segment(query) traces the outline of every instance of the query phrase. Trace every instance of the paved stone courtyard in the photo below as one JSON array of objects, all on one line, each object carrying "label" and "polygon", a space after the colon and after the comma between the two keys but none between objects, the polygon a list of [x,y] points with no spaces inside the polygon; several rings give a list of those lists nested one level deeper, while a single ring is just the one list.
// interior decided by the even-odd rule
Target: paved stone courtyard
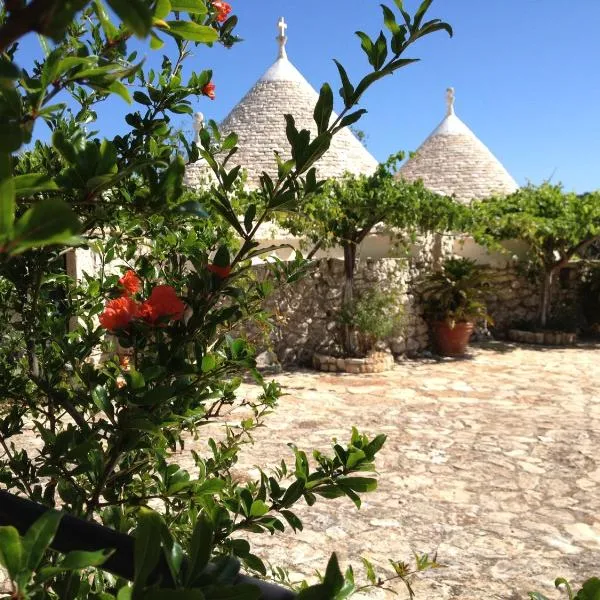
[{"label": "paved stone courtyard", "polygon": [[[500,345],[475,350],[469,360],[408,360],[383,375],[320,374],[308,371],[287,372],[276,377],[290,395],[283,398],[280,407],[256,437],[256,444],[239,467],[240,472],[254,464],[268,465],[272,458],[290,454],[287,442],[300,442],[303,449],[327,448],[332,437],[347,440],[352,424],[371,435],[382,431],[389,437],[379,459],[380,485],[377,492],[365,495],[359,512],[348,499],[321,502],[301,510],[305,528],[299,535],[254,535],[255,552],[276,564],[288,566],[294,573],[309,575],[324,567],[330,553],[336,549],[344,565],[349,561],[362,573],[360,555],[384,566],[388,559],[409,559],[413,551],[435,553],[446,567],[428,573],[414,584],[418,599],[526,598],[530,589],[558,597],[552,583],[557,575],[579,582],[586,576],[600,575],[600,377],[598,366],[600,350],[591,347],[562,349],[516,347]],[[392,598],[391,592],[375,592],[374,597]]]}]

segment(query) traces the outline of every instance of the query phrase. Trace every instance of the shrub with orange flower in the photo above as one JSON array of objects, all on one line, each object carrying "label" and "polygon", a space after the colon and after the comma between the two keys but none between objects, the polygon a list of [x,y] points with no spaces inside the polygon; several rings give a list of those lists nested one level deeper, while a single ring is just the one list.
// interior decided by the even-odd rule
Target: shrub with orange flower
[{"label": "shrub with orange flower", "polygon": [[149,298],[140,306],[140,317],[148,322],[153,323],[162,318],[167,318],[175,320],[181,319],[185,310],[185,304],[177,295],[174,289],[168,285],[160,285],[153,288]]},{"label": "shrub with orange flower", "polygon": [[115,331],[127,328],[132,320],[138,316],[140,305],[128,296],[123,296],[109,301],[99,319],[102,326],[110,331]]},{"label": "shrub with orange flower", "polygon": [[203,86],[202,91],[203,95],[207,96],[209,99],[214,100],[216,96],[215,91],[215,84],[211,82],[208,82]]},{"label": "shrub with orange flower", "polygon": [[232,8],[230,4],[222,0],[212,0],[213,7],[217,12],[216,16],[216,20],[220,23],[226,21],[229,14],[232,10]]},{"label": "shrub with orange flower", "polygon": [[141,281],[133,270],[129,270],[119,279],[119,283],[123,288],[126,295],[131,295],[135,294],[140,291],[141,287]]}]

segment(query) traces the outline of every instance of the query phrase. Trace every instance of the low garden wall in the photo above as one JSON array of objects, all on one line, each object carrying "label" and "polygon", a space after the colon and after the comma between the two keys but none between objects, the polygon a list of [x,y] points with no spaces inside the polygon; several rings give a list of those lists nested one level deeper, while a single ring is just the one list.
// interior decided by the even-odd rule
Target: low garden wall
[{"label": "low garden wall", "polygon": [[[282,364],[311,365],[315,353],[322,355],[336,355],[339,348],[338,335],[338,316],[344,280],[343,260],[335,258],[323,258],[318,261],[317,268],[303,279],[276,293],[268,302],[267,309],[274,313],[277,325],[268,342],[255,338],[260,346],[270,345]],[[422,254],[418,259],[407,260],[392,258],[363,259],[358,263],[355,280],[356,293],[374,288],[394,291],[404,312],[404,333],[386,341],[394,355],[414,355],[429,348],[429,333],[419,298],[418,279],[431,268],[430,257]],[[489,281],[485,293],[487,306],[494,323],[490,328],[495,338],[505,338],[510,328],[521,322],[535,319],[539,312],[540,298],[538,285],[511,265],[500,267],[484,266]],[[572,273],[555,282],[555,305],[575,303],[576,283]]]},{"label": "low garden wall", "polygon": [[[317,259],[317,267],[303,279],[276,292],[267,302],[265,308],[273,314],[277,325],[272,332],[252,330],[246,332],[260,349],[273,350],[281,364],[312,365],[314,354],[327,355],[339,355],[339,333],[338,318],[344,281],[343,259],[333,251],[328,251],[329,256]],[[435,236],[421,239],[411,250],[411,257],[406,259],[381,257],[361,258],[358,263],[355,278],[355,289],[357,294],[368,290],[393,291],[404,314],[402,334],[387,340],[385,345],[396,355],[415,355],[429,348],[429,333],[419,298],[419,278],[433,268],[434,261],[439,258],[439,242],[436,250]],[[486,305],[494,323],[491,329],[495,338],[506,338],[509,331],[521,322],[535,319],[539,312],[540,298],[538,284],[519,272],[518,261],[506,262],[480,253],[475,257],[487,273]],[[554,306],[575,306],[577,302],[576,293],[579,275],[576,268],[565,270],[555,282],[553,296]],[[84,271],[91,273],[98,271],[99,265],[96,256],[89,251],[80,249],[68,256],[68,271],[79,279]],[[443,254],[450,252],[460,255],[464,245],[451,247],[444,243]],[[391,251],[387,238],[379,244],[381,252]],[[263,266],[255,265],[259,275],[265,271]]]}]

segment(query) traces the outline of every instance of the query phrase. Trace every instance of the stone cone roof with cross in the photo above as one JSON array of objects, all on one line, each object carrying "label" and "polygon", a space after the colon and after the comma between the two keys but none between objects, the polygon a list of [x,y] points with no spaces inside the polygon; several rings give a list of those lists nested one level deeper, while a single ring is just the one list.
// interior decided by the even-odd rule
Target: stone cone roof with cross
[{"label": "stone cone roof with cross", "polygon": [[447,92],[447,113],[445,118],[408,161],[399,170],[398,177],[411,181],[421,179],[427,188],[437,193],[456,197],[459,201],[467,203],[475,199],[482,199],[498,194],[508,194],[517,190],[518,186],[516,182],[494,155],[456,115],[454,111],[454,90],[450,87]]},{"label": "stone cone roof with cross", "polygon": [[[319,94],[288,59],[285,49],[285,23],[280,20],[279,57],[221,123],[219,128],[223,136],[233,131],[238,134],[239,150],[228,163],[228,169],[238,164],[247,170],[249,187],[258,187],[260,174],[264,171],[273,176],[278,175],[274,153],[278,152],[284,159],[290,158],[290,148],[286,135],[286,125],[284,114],[293,114],[298,129],[310,129],[312,138],[316,133],[316,125],[313,119],[313,111]],[[376,159],[370,154],[349,129],[344,129],[334,136],[329,151],[317,163],[318,176],[323,178],[340,177],[346,172],[361,174],[373,173],[377,165]],[[192,185],[197,185],[206,166],[203,160],[187,167],[187,182]]]}]

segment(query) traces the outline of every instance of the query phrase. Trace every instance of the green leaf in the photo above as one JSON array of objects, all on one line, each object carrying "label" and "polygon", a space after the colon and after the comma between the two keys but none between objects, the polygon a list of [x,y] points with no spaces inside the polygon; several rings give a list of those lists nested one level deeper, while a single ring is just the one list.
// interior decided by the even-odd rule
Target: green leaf
[{"label": "green leaf", "polygon": [[265,565],[263,561],[257,556],[253,554],[249,553],[243,559],[247,567],[256,571],[265,577],[267,574],[267,570]]},{"label": "green leaf", "polygon": [[21,72],[19,68],[13,63],[4,56],[0,56],[0,80],[5,79],[12,80],[17,79],[21,76]]},{"label": "green leaf", "polygon": [[201,484],[194,487],[194,495],[197,496],[208,495],[212,495],[217,494],[221,492],[225,486],[225,482],[221,479],[216,478],[203,481]]},{"label": "green leaf", "polygon": [[107,88],[110,92],[119,96],[129,104],[131,104],[131,97],[128,90],[124,84],[119,81],[114,81]]},{"label": "green leaf", "polygon": [[414,16],[413,23],[413,27],[417,29],[419,28],[423,18],[430,7],[433,1],[434,0],[423,0],[423,1],[416,12]]},{"label": "green leaf", "polygon": [[197,201],[190,200],[177,205],[175,208],[178,212],[185,214],[193,215],[202,218],[209,218],[210,215],[202,205],[202,204]]},{"label": "green leaf", "polygon": [[132,367],[131,370],[126,374],[126,378],[128,379],[130,387],[134,390],[138,390],[144,388],[146,384],[143,374]]},{"label": "green leaf", "polygon": [[45,174],[40,174],[32,173],[30,174],[14,176],[14,183],[16,196],[20,198],[32,195],[40,192],[57,190],[58,187],[55,181],[49,176]]},{"label": "green leaf", "polygon": [[156,512],[146,508],[140,510],[138,523],[135,533],[134,556],[134,587],[143,586],[158,562],[161,550],[160,542],[161,530],[164,524],[163,520]]},{"label": "green leaf", "polygon": [[383,11],[384,21],[385,25],[392,34],[396,33],[400,30],[400,26],[396,23],[396,18],[393,12],[390,8],[383,4],[380,5]]},{"label": "green leaf", "polygon": [[256,204],[250,204],[246,210],[244,217],[244,226],[248,234],[252,230],[253,222],[256,215],[256,208],[257,210]]},{"label": "green leaf", "polygon": [[361,46],[363,50],[366,54],[370,63],[373,64],[372,61],[373,43],[369,36],[365,33],[360,31],[355,31],[356,35],[360,38],[361,42]]},{"label": "green leaf", "polygon": [[381,69],[385,63],[387,56],[388,51],[387,48],[387,41],[382,31],[378,37],[374,46],[373,55],[373,65],[376,70]]},{"label": "green leaf", "polygon": [[152,106],[152,102],[150,98],[144,93],[140,91],[135,91],[133,95],[133,99],[137,102],[142,104],[146,106]]},{"label": "green leaf", "polygon": [[48,245],[72,243],[80,230],[80,224],[74,212],[62,199],[45,199],[36,203],[29,209],[22,216],[16,223],[14,231],[14,238],[9,245],[9,249],[12,254],[18,254],[34,247],[43,247]]},{"label": "green leaf", "polygon": [[156,19],[163,20],[168,16],[172,9],[172,3],[168,0],[157,0],[154,12],[154,18]]},{"label": "green leaf", "polygon": [[11,236],[13,228],[15,217],[16,204],[15,199],[15,185],[12,170],[11,158],[9,154],[0,154],[0,239],[5,239]]},{"label": "green leaf", "polygon": [[569,582],[569,581],[562,577],[560,577],[555,579],[554,585],[559,590],[560,586],[564,586],[567,592],[569,600],[573,600],[573,594],[571,586]]},{"label": "green leaf", "polygon": [[346,71],[344,67],[338,61],[334,59],[334,61],[339,71],[340,77],[342,83],[342,87],[339,92],[344,102],[346,108],[352,106],[353,102],[354,88],[350,81]]},{"label": "green leaf", "polygon": [[328,129],[331,116],[333,109],[333,94],[330,85],[326,83],[321,87],[319,98],[315,107],[313,116],[317,127],[318,134],[322,133]]},{"label": "green leaf", "polygon": [[36,578],[36,583],[41,583],[64,571],[77,570],[93,567],[101,566],[114,551],[108,550],[99,550],[97,551],[75,551],[69,552],[61,562],[55,566],[45,567],[40,570],[39,574]]},{"label": "green leaf", "polygon": [[374,491],[377,487],[377,480],[373,478],[363,477],[342,477],[337,480],[338,485],[350,488],[354,491],[359,492],[369,492]]},{"label": "green leaf", "polygon": [[574,600],[600,600],[600,578],[596,577],[591,577],[583,583],[582,587],[577,593]]},{"label": "green leaf", "polygon": [[203,373],[209,372],[215,369],[217,364],[215,356],[211,354],[208,354],[202,357],[201,369]]},{"label": "green leaf", "polygon": [[22,567],[23,557],[23,550],[20,537],[17,529],[11,526],[4,526],[0,528],[0,563],[6,570],[12,580],[16,579]]},{"label": "green leaf", "polygon": [[360,109],[344,116],[335,130],[336,131],[345,127],[347,127],[357,122],[363,115],[367,113],[367,109]]},{"label": "green leaf", "polygon": [[260,500],[255,500],[252,504],[250,511],[250,517],[260,517],[268,513],[270,509],[268,505],[264,501]]},{"label": "green leaf", "polygon": [[366,575],[368,580],[371,584],[375,584],[377,580],[374,568],[372,563],[367,559],[363,557],[362,556],[362,561],[364,566],[366,570]]},{"label": "green leaf", "polygon": [[94,0],[94,10],[103,29],[105,34],[109,40],[114,39],[118,34],[118,29],[111,23],[109,14],[106,11],[104,6],[100,0]]},{"label": "green leaf", "polygon": [[91,394],[92,400],[97,407],[108,415],[112,417],[114,412],[113,407],[111,403],[108,398],[108,394],[106,389],[102,386],[98,385],[93,389]]},{"label": "green leaf", "polygon": [[106,0],[109,5],[128,28],[132,31],[139,37],[144,37],[148,35],[152,27],[152,13],[144,0]]},{"label": "green leaf", "polygon": [[296,514],[288,510],[280,510],[281,515],[283,516],[288,523],[293,529],[295,531],[303,531],[303,525],[300,519]]},{"label": "green leaf", "polygon": [[167,21],[169,28],[167,32],[185,40],[206,43],[212,43],[218,40],[219,34],[215,29],[209,26],[202,25],[189,21]]},{"label": "green leaf", "polygon": [[200,14],[202,15],[207,13],[207,9],[205,3],[201,0],[171,0],[172,9],[173,11],[186,12],[194,14]]},{"label": "green leaf", "polygon": [[212,552],[214,531],[212,525],[207,519],[204,514],[201,513],[195,526],[193,531],[189,549],[189,561],[187,565],[186,585],[192,585],[197,577],[201,575],[209,560]]},{"label": "green leaf", "polygon": [[54,538],[62,516],[60,512],[53,510],[48,510],[30,527],[23,538],[24,564],[29,571],[35,571],[40,563],[46,550]]},{"label": "green leaf", "polygon": [[337,593],[342,587],[344,583],[344,579],[338,563],[337,555],[333,553],[330,558],[327,565],[324,581],[325,584],[330,586],[333,591]]},{"label": "green leaf", "polygon": [[231,260],[229,251],[226,245],[221,245],[218,249],[213,259],[213,263],[218,266],[222,267],[226,267],[231,264]]}]

